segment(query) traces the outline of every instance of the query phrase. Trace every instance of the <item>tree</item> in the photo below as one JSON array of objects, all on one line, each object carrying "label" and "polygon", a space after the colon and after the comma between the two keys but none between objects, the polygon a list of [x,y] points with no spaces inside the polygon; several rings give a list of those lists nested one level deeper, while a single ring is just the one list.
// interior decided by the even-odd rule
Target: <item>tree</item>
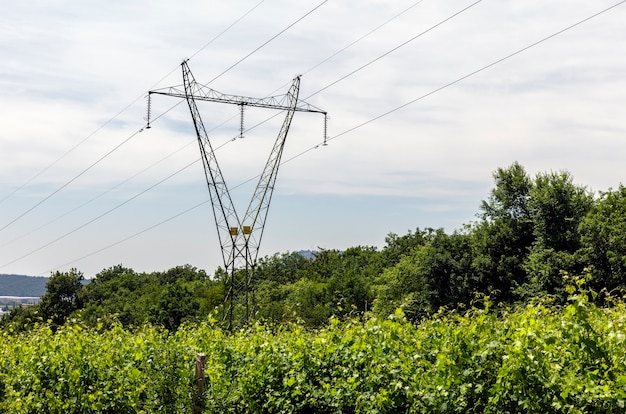
[{"label": "tree", "polygon": [[86,322],[94,327],[103,316],[114,315],[125,326],[139,326],[147,320],[149,305],[155,295],[159,293],[161,289],[157,278],[151,274],[137,273],[132,269],[120,265],[116,265],[97,274],[93,280],[82,288],[79,297],[84,307],[80,316]]},{"label": "tree", "polygon": [[372,311],[384,318],[393,315],[395,310],[399,308],[403,309],[406,316],[411,320],[418,320],[428,315],[433,311],[429,300],[431,293],[426,275],[420,269],[417,249],[409,254],[403,255],[395,265],[385,269],[377,279],[373,288],[374,298]]},{"label": "tree", "polygon": [[453,307],[471,300],[476,285],[472,283],[471,260],[471,247],[469,235],[458,232],[448,235],[442,229],[432,230],[426,235],[427,243],[414,249],[410,254],[403,256],[395,266],[385,269],[377,280],[374,289],[376,296],[374,303],[374,312],[385,317],[392,313],[397,308],[402,308],[408,319],[416,321],[445,306]]},{"label": "tree", "polygon": [[174,329],[185,321],[207,315],[223,302],[223,284],[209,278],[206,272],[190,265],[178,266],[163,272],[137,273],[134,270],[118,265],[98,273],[93,281],[81,290],[79,297],[84,307],[80,314],[81,319],[94,326],[102,317],[113,315],[123,326],[138,326],[148,322],[161,324],[169,329]]},{"label": "tree", "polygon": [[563,170],[562,172],[538,173],[535,179],[534,185],[530,193],[528,205],[533,225],[533,232],[536,238],[535,247],[544,248],[573,253],[580,248],[580,236],[577,227],[593,205],[593,196],[584,186],[573,184],[573,178],[569,172]]},{"label": "tree", "polygon": [[498,168],[493,174],[495,187],[491,191],[488,200],[483,200],[480,207],[482,211],[482,219],[490,221],[504,218],[513,220],[524,221],[529,219],[530,215],[528,203],[533,185],[531,178],[526,172],[523,166],[516,161],[510,166],[506,168]]},{"label": "tree", "polygon": [[579,254],[583,263],[587,266],[593,266],[594,279],[591,284],[597,289],[607,288],[609,290],[626,285],[626,188],[620,184],[618,190],[610,190],[601,194],[599,199],[594,206],[582,220],[579,226],[581,248]]},{"label": "tree", "polygon": [[526,280],[526,272],[523,265],[534,238],[529,203],[533,182],[522,166],[516,162],[507,168],[498,168],[493,175],[495,186],[491,191],[488,200],[481,202],[480,221],[469,228],[472,240],[473,258],[474,290],[490,294],[494,300],[513,301],[516,296],[515,292]]},{"label": "tree", "polygon": [[290,283],[295,281],[306,275],[307,271],[311,264],[312,260],[307,258],[296,252],[290,253],[278,254],[260,259],[254,274],[254,279],[257,284],[265,280],[274,281],[281,284]]},{"label": "tree", "polygon": [[314,327],[318,327],[326,323],[331,314],[331,310],[326,301],[327,297],[327,283],[313,281],[305,277],[283,287],[286,294],[283,317],[288,316],[292,314],[308,326]]},{"label": "tree", "polygon": [[552,294],[564,294],[565,284],[562,277],[563,272],[578,274],[582,272],[583,268],[574,255],[581,246],[581,239],[579,231],[579,226],[583,219],[593,206],[593,197],[586,187],[574,184],[571,174],[566,171],[537,174],[528,204],[533,226],[533,232],[535,239],[525,264],[525,268],[529,275],[528,282],[524,289],[527,295],[535,295],[541,292]]},{"label": "tree", "polygon": [[118,277],[122,275],[129,274],[135,274],[135,271],[131,268],[124,267],[122,264],[118,264],[107,269],[104,269],[96,275],[92,282],[96,284],[105,283]]},{"label": "tree", "polygon": [[381,259],[384,267],[390,267],[399,262],[402,257],[410,253],[418,247],[423,245],[427,242],[428,238],[427,236],[435,230],[429,228],[421,231],[418,227],[415,232],[409,231],[406,235],[400,236],[394,233],[389,233],[385,239],[386,244],[381,253]]},{"label": "tree", "polygon": [[59,326],[63,324],[68,316],[76,310],[82,307],[82,303],[79,294],[82,288],[82,282],[84,279],[84,274],[73,267],[69,272],[62,273],[58,271],[51,276],[47,283],[46,287],[47,291],[41,298],[39,306],[41,315],[44,320],[49,320],[53,326]]},{"label": "tree", "polygon": [[342,252],[338,253],[335,267],[323,271],[328,274],[328,292],[334,313],[340,315],[355,312],[365,312],[373,300],[370,287],[374,280],[382,270],[380,259],[380,254],[375,247],[367,247],[359,246],[349,248]]},{"label": "tree", "polygon": [[170,331],[176,330],[183,322],[192,320],[196,318],[201,307],[201,298],[203,291],[199,289],[198,282],[186,282],[181,279],[173,283],[168,283],[160,290],[160,294],[152,304],[150,311],[150,321],[164,327]]},{"label": "tree", "polygon": [[209,280],[209,277],[204,270],[197,268],[188,264],[181,266],[177,266],[168,270],[164,272],[156,272],[155,276],[156,275],[159,279],[160,283],[164,285],[176,283],[179,280],[188,281],[186,282],[197,280],[204,281]]},{"label": "tree", "polygon": [[459,304],[470,302],[475,292],[480,290],[480,286],[475,283],[472,268],[472,250],[470,236],[456,231],[450,235],[446,234],[443,230],[439,230],[430,242],[416,251],[416,259],[419,264],[418,270],[422,274],[421,279],[425,279],[428,285],[427,292],[427,299],[432,310],[436,310],[442,307],[455,307]]}]

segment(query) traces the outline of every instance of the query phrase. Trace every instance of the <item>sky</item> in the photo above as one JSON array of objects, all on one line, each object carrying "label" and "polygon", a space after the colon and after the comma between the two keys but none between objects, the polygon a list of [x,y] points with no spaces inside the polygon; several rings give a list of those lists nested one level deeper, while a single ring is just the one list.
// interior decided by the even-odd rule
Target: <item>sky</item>
[{"label": "sky", "polygon": [[[450,233],[475,220],[481,200],[488,198],[495,169],[520,162],[530,175],[567,169],[577,183],[596,193],[620,186],[626,174],[626,4],[617,0],[395,0],[314,0],[148,1],[70,0],[5,2],[0,19],[0,273],[50,276],[51,272],[76,268],[89,277],[118,263],[141,272],[163,271],[186,263],[212,274],[222,263],[218,237],[192,120],[186,103],[175,97],[152,95],[150,129],[146,129],[147,91],[182,84],[181,63],[185,58],[196,80],[222,93],[252,97],[286,94],[295,76],[302,75],[299,98],[328,112],[328,145],[323,146],[323,115],[296,112],[288,135],[259,253],[260,257],[301,250],[342,249],[354,246],[384,246],[388,233],[402,235],[421,227],[443,228]],[[238,106],[205,102],[197,104],[237,210],[243,216],[285,114],[260,107],[244,111],[244,138],[240,139]]]}]

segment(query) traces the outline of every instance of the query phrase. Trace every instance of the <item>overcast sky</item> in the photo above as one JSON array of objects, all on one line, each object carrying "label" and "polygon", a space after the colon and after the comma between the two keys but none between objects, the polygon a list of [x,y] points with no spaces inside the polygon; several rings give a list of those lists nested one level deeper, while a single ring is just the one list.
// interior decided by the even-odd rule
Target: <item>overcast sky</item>
[{"label": "overcast sky", "polygon": [[[596,192],[619,186],[626,174],[626,3],[491,66],[486,67],[619,3],[615,0],[428,0],[290,1],[282,0],[180,1],[65,1],[4,2],[0,21],[0,273],[40,275],[77,268],[89,277],[118,263],[148,273],[188,263],[213,273],[222,259],[192,122],[186,102],[167,96],[152,96],[152,129],[145,129],[146,91],[181,84],[180,62],[186,58],[197,81],[223,93],[255,97],[286,93],[294,76],[302,73],[300,98],[330,113],[328,146],[318,146],[323,140],[323,116],[297,112],[288,137],[259,255],[308,249],[342,249],[357,245],[383,247],[387,233],[404,234],[419,227],[444,227],[449,233],[474,220],[480,203],[492,187],[492,171],[518,161],[531,173],[568,170],[577,182]],[[237,106],[201,102],[200,110],[240,216],[245,212],[251,194],[277,134],[283,113],[254,129],[276,112],[249,108],[245,114],[245,139],[231,140],[238,134],[239,116]]]}]

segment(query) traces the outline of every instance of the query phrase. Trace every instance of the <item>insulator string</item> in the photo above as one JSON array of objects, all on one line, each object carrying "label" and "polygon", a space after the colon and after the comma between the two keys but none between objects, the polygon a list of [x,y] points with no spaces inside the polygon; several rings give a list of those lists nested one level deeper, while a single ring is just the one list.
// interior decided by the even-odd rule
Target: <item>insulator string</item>
[{"label": "insulator string", "polygon": [[151,128],[150,124],[151,116],[151,93],[149,92],[147,96],[147,114],[145,118],[145,119],[147,122],[146,129],[150,129]]},{"label": "insulator string", "polygon": [[244,134],[243,136],[245,130],[244,127],[244,108],[245,104],[246,103],[242,102],[239,104],[240,108],[240,133],[239,138],[244,138]]}]

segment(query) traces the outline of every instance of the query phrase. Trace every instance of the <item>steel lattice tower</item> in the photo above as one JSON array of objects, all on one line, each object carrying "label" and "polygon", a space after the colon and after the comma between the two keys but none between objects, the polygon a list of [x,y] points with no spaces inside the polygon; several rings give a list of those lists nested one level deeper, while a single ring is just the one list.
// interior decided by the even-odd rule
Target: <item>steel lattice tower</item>
[{"label": "steel lattice tower", "polygon": [[[224,308],[224,320],[227,324],[228,329],[232,329],[234,314],[241,315],[246,322],[253,310],[254,302],[254,272],[267,216],[287,135],[295,112],[309,112],[324,114],[324,142],[326,142],[327,116],[326,112],[298,99],[300,84],[300,76],[296,77],[286,95],[263,98],[254,98],[223,94],[197,82],[190,71],[187,61],[182,61],[183,85],[152,91],[148,93],[148,119],[147,128],[150,127],[150,101],[152,93],[186,99],[189,107],[196,132],[210,197],[224,264],[226,270]],[[232,200],[196,103],[197,100],[231,104],[240,106],[241,114],[240,132],[243,136],[243,115],[244,107],[258,107],[286,111],[286,115],[244,216],[240,219]]]}]

